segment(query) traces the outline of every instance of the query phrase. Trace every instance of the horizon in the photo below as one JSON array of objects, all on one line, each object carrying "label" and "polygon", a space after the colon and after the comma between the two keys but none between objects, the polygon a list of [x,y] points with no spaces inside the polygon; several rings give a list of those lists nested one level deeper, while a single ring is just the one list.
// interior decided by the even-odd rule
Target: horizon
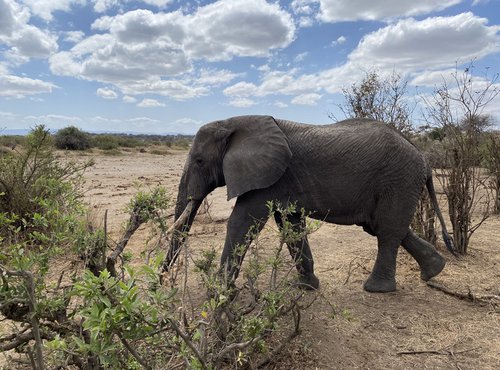
[{"label": "horizon", "polygon": [[[140,134],[194,134],[201,125],[218,119],[247,114],[267,114],[279,118],[314,124],[331,123],[330,115],[343,117],[337,105],[343,102],[342,89],[360,82],[367,72],[375,71],[383,77],[394,71],[407,80],[409,97],[427,94],[449,78],[455,69],[462,70],[474,60],[474,77],[482,82],[487,70],[490,78],[500,73],[500,0],[424,0],[417,3],[409,0],[397,1],[296,0],[290,1],[243,0],[193,1],[167,0],[62,0],[47,2],[32,0],[0,0],[0,130],[27,130],[39,123],[53,130],[73,125],[87,132],[136,132]],[[500,95],[486,109],[485,113],[492,115],[498,128],[500,124]]]}]

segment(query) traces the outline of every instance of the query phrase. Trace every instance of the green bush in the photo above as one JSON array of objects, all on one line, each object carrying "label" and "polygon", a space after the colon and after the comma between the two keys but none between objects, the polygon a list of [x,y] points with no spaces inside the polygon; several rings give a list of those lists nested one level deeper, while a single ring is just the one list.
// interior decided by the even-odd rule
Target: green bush
[{"label": "green bush", "polygon": [[3,146],[7,147],[14,148],[19,145],[23,145],[25,141],[25,137],[20,135],[3,135],[1,136],[0,137],[0,147]]},{"label": "green bush", "polygon": [[62,163],[55,157],[51,134],[42,126],[37,126],[26,138],[26,143],[23,149],[0,157],[0,245],[2,249],[0,260],[19,257],[18,253],[22,253],[23,258],[27,256],[28,250],[33,250],[37,253],[41,254],[53,245],[68,245],[76,235],[83,209],[77,189],[80,183],[82,171],[93,163],[87,162],[80,164],[69,162]]},{"label": "green bush", "polygon": [[90,148],[90,135],[74,126],[69,126],[58,131],[55,135],[54,140],[54,144],[58,149],[67,150],[85,150]]},{"label": "green bush", "polygon": [[102,150],[110,150],[117,149],[119,146],[119,142],[118,137],[112,135],[106,134],[104,135],[96,135],[92,137],[92,146]]},{"label": "green bush", "polygon": [[136,147],[144,145],[144,141],[132,136],[119,135],[117,138],[119,147],[132,148],[136,148]]},{"label": "green bush", "polygon": [[[164,253],[152,254],[162,248],[167,227],[165,214],[170,208],[169,198],[164,188],[158,187],[148,192],[139,192],[129,204],[130,220],[113,253],[107,257],[106,270],[102,263],[107,247],[106,229],[98,230],[75,225],[64,232],[71,244],[86,251],[86,260],[95,259],[92,269],[79,263],[72,263],[70,267],[63,269],[57,283],[48,270],[49,261],[54,262],[54,253],[30,251],[26,244],[3,242],[0,251],[0,311],[7,319],[23,323],[10,326],[5,333],[0,334],[0,351],[16,350],[16,356],[26,356],[34,368],[125,369],[152,369],[175,368],[205,369],[262,367],[281,351],[299,331],[301,311],[315,300],[314,295],[305,306],[301,304],[303,293],[290,283],[290,273],[295,270],[293,262],[283,256],[284,244],[314,231],[320,224],[315,221],[304,221],[305,229],[298,233],[286,219],[287,212],[297,212],[295,208],[284,209],[278,204],[268,203],[270,212],[280,211],[284,227],[277,236],[280,244],[269,255],[264,251],[268,248],[256,241],[249,252],[247,267],[242,270],[242,275],[248,282],[241,288],[228,284],[219,272],[214,249],[206,251],[194,262],[196,274],[207,291],[207,298],[192,299],[191,287],[186,276],[178,278],[174,272],[167,277],[158,273],[164,259]],[[147,263],[128,266],[129,254],[124,251],[127,242],[140,225],[147,222],[153,227],[150,240],[156,245],[147,255]],[[70,216],[75,204],[71,200],[65,212],[60,208],[61,215]],[[179,270],[181,275],[187,273],[190,253],[186,250],[185,267]],[[52,250],[61,250],[62,240],[55,240],[50,245]],[[43,214],[32,218],[43,224]],[[114,255],[113,268],[109,269],[109,260]],[[7,256],[6,250],[18,253]],[[41,234],[50,237],[48,232],[42,230]],[[119,269],[114,268],[114,262],[119,263]],[[52,196],[44,198],[51,202]],[[43,129],[35,134],[44,134]]]}]

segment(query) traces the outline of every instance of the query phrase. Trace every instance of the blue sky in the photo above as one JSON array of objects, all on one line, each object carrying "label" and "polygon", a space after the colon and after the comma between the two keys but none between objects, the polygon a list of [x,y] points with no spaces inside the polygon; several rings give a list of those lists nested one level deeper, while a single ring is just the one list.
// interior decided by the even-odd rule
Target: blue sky
[{"label": "blue sky", "polygon": [[[111,0],[0,0],[0,130],[25,129],[41,123],[55,130],[72,124],[88,131],[110,131],[156,133],[194,133],[202,123],[242,114],[269,114],[277,117],[311,123],[329,123],[329,112],[341,117],[336,105],[342,102],[341,89],[360,81],[367,72],[375,70],[383,75],[395,71],[410,81],[409,92],[430,90],[448,77],[458,63],[459,67],[475,59],[476,71],[481,76],[488,67],[490,76],[500,71],[500,0],[299,0],[287,1],[245,0],[193,1],[161,0],[125,1]],[[496,98],[487,111],[500,119],[500,98]]]}]

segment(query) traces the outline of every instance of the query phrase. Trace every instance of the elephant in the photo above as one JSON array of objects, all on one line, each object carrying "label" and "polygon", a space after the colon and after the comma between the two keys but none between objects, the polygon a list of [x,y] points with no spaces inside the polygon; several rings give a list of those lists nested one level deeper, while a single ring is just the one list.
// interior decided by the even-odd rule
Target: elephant
[{"label": "elephant", "polygon": [[[260,231],[269,217],[266,202],[276,201],[286,205],[294,202],[296,209],[305,209],[311,218],[335,224],[361,226],[364,231],[377,238],[378,252],[373,269],[363,286],[367,292],[388,292],[396,290],[396,258],[398,249],[401,244],[419,264],[422,280],[428,280],[441,272],[445,265],[445,259],[432,245],[415,234],[409,227],[423,188],[427,187],[433,207],[441,223],[444,241],[451,252],[455,250],[438,205],[432,179],[432,172],[423,155],[413,144],[394,129],[383,123],[368,119],[350,119],[326,125],[310,125],[258,115],[246,115],[208,123],[201,127],[194,138],[180,181],[175,212],[174,232],[162,267],[167,271],[175,260],[204,198],[217,187],[227,186],[227,199],[237,198],[227,224],[227,231],[221,259],[221,271],[225,270],[226,278],[235,282],[245,253],[234,253],[236,246],[248,247],[255,232],[249,233],[249,229]],[[288,246],[299,275],[299,284],[306,288],[317,289],[320,283],[314,272],[314,261],[307,237]],[[300,213],[288,216],[294,229],[301,230]],[[280,217],[274,216],[280,227]]]}]

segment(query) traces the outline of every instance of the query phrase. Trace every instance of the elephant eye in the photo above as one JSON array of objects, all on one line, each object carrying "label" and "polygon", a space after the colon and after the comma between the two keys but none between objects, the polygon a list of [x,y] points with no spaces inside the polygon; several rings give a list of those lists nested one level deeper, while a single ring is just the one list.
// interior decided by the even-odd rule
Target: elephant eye
[{"label": "elephant eye", "polygon": [[203,159],[201,158],[197,158],[195,161],[197,165],[202,166],[203,164]]}]

